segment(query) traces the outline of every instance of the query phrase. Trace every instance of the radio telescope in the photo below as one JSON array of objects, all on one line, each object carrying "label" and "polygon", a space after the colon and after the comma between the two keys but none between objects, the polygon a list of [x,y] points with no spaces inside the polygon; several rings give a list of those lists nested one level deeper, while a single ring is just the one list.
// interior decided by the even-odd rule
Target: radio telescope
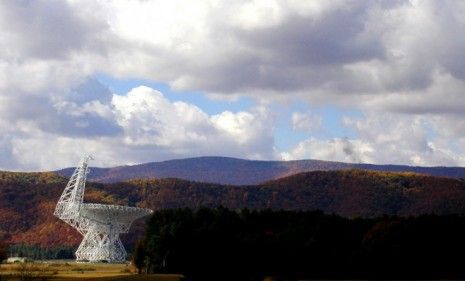
[{"label": "radio telescope", "polygon": [[76,260],[94,262],[102,261],[113,262],[121,262],[125,261],[127,254],[119,237],[119,233],[127,233],[133,221],[144,216],[151,214],[152,210],[134,207],[102,204],[83,203],[85,187],[86,177],[89,172],[87,161],[94,158],[88,156],[83,158],[71,177],[58,202],[54,214],[55,216],[72,226],[84,237],[76,252]]}]

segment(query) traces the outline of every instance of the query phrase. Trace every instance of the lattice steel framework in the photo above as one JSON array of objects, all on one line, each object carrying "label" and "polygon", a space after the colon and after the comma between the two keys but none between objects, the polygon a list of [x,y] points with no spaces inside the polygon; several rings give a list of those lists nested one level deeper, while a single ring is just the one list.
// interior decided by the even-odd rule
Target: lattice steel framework
[{"label": "lattice steel framework", "polygon": [[119,237],[119,233],[127,233],[133,221],[141,217],[151,214],[151,210],[147,209],[125,206],[85,203],[83,201],[86,178],[89,171],[88,166],[88,162],[92,157],[88,156],[83,158],[71,177],[57,204],[54,215],[78,230],[84,237],[76,252],[76,260],[95,262],[99,261],[118,262],[125,261],[127,254]]}]

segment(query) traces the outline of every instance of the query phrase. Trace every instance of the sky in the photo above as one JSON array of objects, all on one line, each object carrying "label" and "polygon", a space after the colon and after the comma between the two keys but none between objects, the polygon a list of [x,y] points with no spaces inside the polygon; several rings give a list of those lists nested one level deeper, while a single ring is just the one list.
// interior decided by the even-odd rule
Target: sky
[{"label": "sky", "polygon": [[465,1],[327,1],[266,0],[262,1],[177,1],[24,0],[0,2],[0,169],[19,171],[51,170],[75,165],[84,154],[93,154],[96,166],[115,166],[200,156],[223,156],[261,160],[317,159],[358,163],[399,164],[430,166],[465,166]]}]

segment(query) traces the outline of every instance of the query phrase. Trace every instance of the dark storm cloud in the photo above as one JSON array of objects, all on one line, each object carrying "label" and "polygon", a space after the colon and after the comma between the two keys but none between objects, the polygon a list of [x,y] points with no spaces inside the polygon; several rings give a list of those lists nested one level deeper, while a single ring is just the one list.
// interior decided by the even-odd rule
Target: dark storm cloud
[{"label": "dark storm cloud", "polygon": [[1,1],[0,6],[0,20],[2,26],[7,26],[8,28],[2,30],[3,36],[7,39],[9,44],[6,45],[7,52],[19,55],[22,57],[30,57],[46,59],[57,58],[64,58],[72,52],[79,51],[90,47],[95,48],[98,52],[100,47],[95,43],[100,42],[99,32],[107,28],[105,23],[88,14],[84,14],[84,10],[79,11],[74,9],[71,4],[66,1],[55,0],[47,1],[39,0],[35,1],[27,0],[19,1]]},{"label": "dark storm cloud", "polygon": [[118,135],[122,133],[122,128],[117,124],[115,120],[110,120],[94,114],[86,113],[81,116],[75,117],[71,117],[64,114],[57,115],[60,121],[56,122],[54,127],[48,127],[50,123],[43,124],[44,131],[48,131],[48,129],[51,129],[51,132],[64,136],[70,136],[75,137],[79,136],[89,138],[95,137],[110,136],[114,136]]},{"label": "dark storm cloud", "polygon": [[117,123],[113,115],[107,116],[100,116],[97,111],[87,110],[82,110],[92,102],[100,102],[99,105],[105,107],[111,106],[111,92],[95,79],[89,79],[78,86],[76,90],[69,93],[62,93],[61,98],[62,105],[55,104],[53,100],[46,96],[38,95],[32,95],[25,93],[17,93],[4,100],[0,110],[4,119],[20,127],[19,123],[25,121],[33,123],[36,128],[42,131],[62,136],[85,137],[116,136],[122,132],[121,128]]},{"label": "dark storm cloud", "polygon": [[457,78],[464,80],[465,78],[465,55],[462,53],[465,48],[465,36],[464,38],[465,23],[463,19],[465,3],[454,1],[436,1],[434,7],[435,20],[442,28],[441,32],[431,41],[431,45],[424,47],[428,48],[434,47],[436,49],[438,62],[448,71]]},{"label": "dark storm cloud", "polygon": [[357,163],[361,162],[360,158],[355,151],[355,147],[350,141],[347,137],[341,139],[342,143],[342,149],[344,154],[349,158],[351,162]]},{"label": "dark storm cloud", "polygon": [[[207,38],[215,48],[205,53],[192,52],[195,56],[180,56],[186,63],[167,57],[167,61],[173,61],[164,78],[176,85],[182,79],[181,88],[185,90],[197,90],[219,94],[243,94],[265,99],[268,92],[284,96],[303,95],[311,102],[322,102],[347,106],[371,106],[371,100],[388,99],[382,109],[383,102],[376,103],[380,110],[391,110],[394,97],[402,92],[404,106],[396,106],[404,112],[415,114],[429,110],[433,113],[448,111],[451,107],[440,101],[442,93],[449,91],[437,76],[449,74],[462,81],[464,77],[464,57],[465,39],[461,34],[465,28],[462,17],[465,6],[456,1],[422,1],[418,2],[400,1],[347,1],[332,5],[321,14],[301,13],[295,9],[284,9],[282,19],[269,25],[247,26],[228,24],[222,17],[208,25],[208,35],[217,39]],[[424,99],[420,101],[423,92],[435,90]],[[457,94],[451,104],[462,104]]]},{"label": "dark storm cloud", "polygon": [[13,152],[14,147],[13,146],[11,142],[12,136],[8,134],[2,134],[0,137],[0,167],[8,167],[11,169],[18,169],[19,167],[18,163],[15,158]]},{"label": "dark storm cloud", "polygon": [[70,94],[68,94],[66,98],[70,101],[74,102],[81,105],[87,102],[95,101],[99,101],[103,104],[108,104],[111,102],[112,94],[110,90],[99,82],[96,78],[90,78],[85,81],[73,89]]},{"label": "dark storm cloud", "polygon": [[[457,1],[273,1],[164,1],[63,1],[0,1],[0,146],[0,157],[15,158],[21,165],[31,162],[44,167],[52,165],[48,158],[64,163],[53,151],[39,164],[36,150],[47,150],[51,143],[69,156],[74,155],[83,142],[95,152],[116,146],[115,152],[106,158],[120,157],[121,163],[150,161],[157,157],[168,158],[209,153],[241,157],[274,158],[281,153],[292,159],[313,155],[331,160],[425,164],[432,163],[465,163],[465,130],[461,120],[465,113],[464,22],[465,3]],[[266,114],[243,108],[244,112],[219,112],[212,116],[202,111],[202,100],[196,107],[189,103],[173,102],[152,90],[137,88],[133,94],[115,96],[96,80],[85,80],[97,74],[113,77],[123,83],[129,79],[169,84],[173,90],[193,91],[230,100],[247,95],[267,110],[286,111],[294,101],[299,103],[299,110],[305,110],[305,105],[343,108],[337,115],[343,115],[345,110],[371,114],[366,118],[346,123],[347,129],[357,128],[357,136],[342,140],[339,129],[320,140],[313,135],[287,151],[278,151],[275,144],[289,137],[274,127],[284,125]],[[333,132],[332,122],[321,122],[322,131]],[[0,166],[14,166],[0,160]]]},{"label": "dark storm cloud", "polygon": [[[343,65],[356,62],[367,61],[374,59],[385,60],[385,48],[378,33],[373,30],[368,21],[373,9],[380,8],[379,3],[374,2],[358,2],[333,10],[319,18],[292,13],[286,16],[279,24],[275,25],[247,29],[222,25],[213,27],[212,33],[220,38],[225,37],[228,41],[232,41],[246,51],[234,53],[221,63],[210,65],[206,68],[191,69],[192,83],[193,88],[216,92],[239,92],[243,90],[249,90],[298,91],[321,86],[326,83],[348,79],[346,71],[342,69]],[[394,4],[390,7],[382,7],[387,9],[398,7]]]},{"label": "dark storm cloud", "polygon": [[289,17],[279,25],[270,27],[237,32],[237,35],[242,42],[253,47],[270,51],[272,55],[271,62],[284,66],[294,66],[327,65],[341,64],[376,58],[382,59],[384,55],[384,49],[379,39],[371,35],[365,21],[368,7],[361,2],[356,8],[336,10],[332,13],[324,16],[320,19],[296,15]]}]

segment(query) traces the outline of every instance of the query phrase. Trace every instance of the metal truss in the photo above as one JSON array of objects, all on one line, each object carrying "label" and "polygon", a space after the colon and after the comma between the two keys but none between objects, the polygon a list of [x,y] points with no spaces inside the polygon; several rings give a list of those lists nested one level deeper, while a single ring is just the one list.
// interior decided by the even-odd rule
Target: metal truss
[{"label": "metal truss", "polygon": [[125,261],[127,254],[119,237],[119,233],[127,233],[133,221],[141,217],[151,214],[152,210],[126,206],[86,203],[83,202],[86,178],[89,172],[88,161],[93,158],[90,156],[85,156],[81,161],[78,167],[76,168],[58,202],[55,210],[54,215],[75,228],[84,237],[76,252],[76,261],[82,261],[97,262],[101,261],[114,262],[121,262]]}]

